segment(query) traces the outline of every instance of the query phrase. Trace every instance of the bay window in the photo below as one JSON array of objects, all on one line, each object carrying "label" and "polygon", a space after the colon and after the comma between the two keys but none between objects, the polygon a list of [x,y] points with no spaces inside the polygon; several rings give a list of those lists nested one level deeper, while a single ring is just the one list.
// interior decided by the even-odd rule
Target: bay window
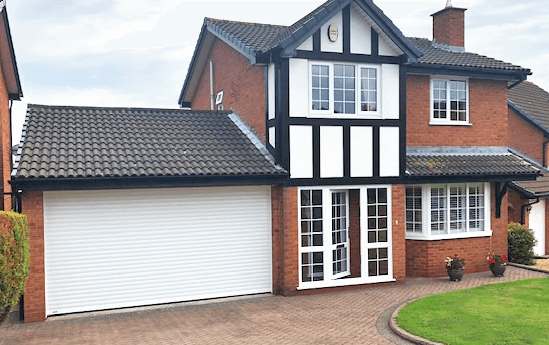
[{"label": "bay window", "polygon": [[357,115],[379,115],[379,91],[380,87],[379,80],[379,66],[374,65],[316,62],[311,62],[310,67],[310,112],[314,114],[325,115],[338,115],[342,116]]},{"label": "bay window", "polygon": [[460,238],[491,235],[490,226],[490,189],[488,183],[458,183],[454,184],[438,184],[406,187],[406,238],[429,239]]}]

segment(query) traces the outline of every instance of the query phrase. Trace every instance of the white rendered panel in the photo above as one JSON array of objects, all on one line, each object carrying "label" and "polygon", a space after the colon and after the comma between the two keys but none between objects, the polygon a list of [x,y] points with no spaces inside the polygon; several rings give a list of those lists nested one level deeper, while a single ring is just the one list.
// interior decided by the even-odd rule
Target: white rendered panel
[{"label": "white rendered panel", "polygon": [[382,35],[379,35],[379,55],[388,56],[398,56],[397,52],[387,43]]},{"label": "white rendered panel", "polygon": [[373,176],[373,134],[372,127],[350,127],[350,169],[351,177],[369,177]]},{"label": "white rendered panel", "polygon": [[312,51],[313,49],[313,41],[312,36],[311,36],[302,43],[297,49],[299,50]]},{"label": "white rendered panel", "polygon": [[[340,12],[334,16],[323,25],[320,30],[321,44],[321,51],[326,52],[330,52],[343,53],[343,27],[342,12]],[[328,27],[332,24],[337,25],[338,29],[338,36],[336,42],[331,42],[328,35]]]},{"label": "white rendered panel", "polygon": [[351,7],[351,21],[350,25],[351,33],[351,40],[350,45],[351,53],[356,54],[360,54],[371,55],[371,27],[366,21],[363,16],[359,13],[357,9]]},{"label": "white rendered panel", "polygon": [[320,129],[320,172],[321,178],[343,177],[343,127],[337,126],[322,126]]},{"label": "white rendered panel", "polygon": [[532,208],[529,214],[529,227],[533,230],[535,238],[538,242],[534,248],[534,255],[546,255],[545,240],[545,226],[546,222],[545,215],[545,206],[546,200],[542,198],[539,202],[532,205]]},{"label": "white rendered panel", "polygon": [[272,147],[276,147],[276,128],[274,127],[269,127],[269,142]]},{"label": "white rendered panel", "polygon": [[313,178],[313,152],[312,127],[308,126],[290,126],[289,132],[290,140],[290,178]]},{"label": "white rendered panel", "polygon": [[276,88],[275,79],[275,64],[271,63],[268,67],[268,118],[270,119],[274,119],[276,115],[275,114],[275,86]]},{"label": "white rendered panel", "polygon": [[272,291],[271,219],[270,186],[179,188],[44,192],[44,219],[46,310],[47,315],[183,301],[266,292]]},{"label": "white rendered panel", "polygon": [[399,147],[400,149],[399,131],[399,127],[380,127],[380,177],[388,177],[399,176]]},{"label": "white rendered panel", "polygon": [[381,110],[384,119],[399,119],[400,103],[400,90],[399,86],[400,82],[399,65],[393,64],[383,64],[381,67]]},{"label": "white rendered panel", "polygon": [[289,64],[290,75],[289,76],[289,105],[290,117],[306,117],[308,113],[308,99],[309,95],[308,84],[309,77],[308,72],[309,67],[307,59],[290,59]]}]

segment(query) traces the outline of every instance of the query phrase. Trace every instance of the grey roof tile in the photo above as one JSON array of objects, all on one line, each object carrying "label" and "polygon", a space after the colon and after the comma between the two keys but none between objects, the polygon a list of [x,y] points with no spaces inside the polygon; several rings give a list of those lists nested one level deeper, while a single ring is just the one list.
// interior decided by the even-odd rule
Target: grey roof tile
[{"label": "grey roof tile", "polygon": [[538,173],[539,169],[532,164],[512,153],[474,154],[412,154],[408,153],[406,160],[406,172],[409,177],[457,176],[494,175],[530,175]]},{"label": "grey roof tile", "polygon": [[188,111],[176,109],[156,109],[76,107],[29,105],[19,159],[14,171],[14,179],[35,179],[77,177],[160,176],[214,176],[287,175],[284,170],[273,163],[272,158],[260,150],[249,138],[249,134],[243,133],[230,117],[231,112],[199,111]]},{"label": "grey roof tile", "polygon": [[532,82],[525,81],[525,82],[519,84],[509,90],[509,100],[518,107],[532,120],[536,122],[543,127],[545,131],[549,131],[549,93]]},{"label": "grey roof tile", "polygon": [[417,47],[422,51],[423,55],[416,64],[423,65],[440,65],[460,67],[466,67],[514,71],[519,71],[528,73],[531,71],[525,68],[482,55],[463,51],[464,52],[454,51],[449,49],[445,49],[443,45],[434,46],[431,40],[424,38],[407,37]]}]

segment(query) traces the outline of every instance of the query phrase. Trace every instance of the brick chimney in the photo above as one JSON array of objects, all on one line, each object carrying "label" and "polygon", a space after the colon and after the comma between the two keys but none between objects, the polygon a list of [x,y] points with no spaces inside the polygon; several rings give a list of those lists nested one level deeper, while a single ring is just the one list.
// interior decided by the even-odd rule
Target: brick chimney
[{"label": "brick chimney", "polygon": [[453,7],[448,0],[446,8],[431,15],[433,18],[433,38],[434,42],[450,46],[464,48],[464,13],[467,9]]}]

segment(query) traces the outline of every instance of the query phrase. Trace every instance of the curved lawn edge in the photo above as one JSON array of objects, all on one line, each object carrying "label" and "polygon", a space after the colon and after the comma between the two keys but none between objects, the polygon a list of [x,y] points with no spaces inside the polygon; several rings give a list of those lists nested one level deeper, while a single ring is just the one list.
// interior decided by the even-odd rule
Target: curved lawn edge
[{"label": "curved lawn edge", "polygon": [[[414,334],[410,333],[399,326],[397,322],[397,318],[403,309],[412,303],[438,296],[446,294],[459,293],[468,290],[472,290],[485,287],[502,284],[503,285],[519,283],[529,281],[535,281],[539,279],[549,279],[549,277],[536,277],[538,278],[523,279],[498,283],[491,283],[464,289],[460,289],[433,294],[423,296],[409,300],[399,305],[392,313],[388,321],[390,329],[398,336],[405,340],[414,344],[444,345],[447,343],[441,343],[424,338]],[[547,273],[547,270],[533,269],[533,271],[537,271]],[[517,269],[520,266],[516,265]],[[549,297],[549,294],[544,295]]]},{"label": "curved lawn edge", "polygon": [[445,345],[441,343],[435,342],[429,340],[412,334],[399,327],[396,321],[396,319],[401,309],[407,305],[415,301],[428,297],[427,295],[422,297],[407,301],[398,306],[396,310],[392,313],[389,319],[389,326],[392,331],[397,335],[406,340],[415,344],[426,345]]}]

